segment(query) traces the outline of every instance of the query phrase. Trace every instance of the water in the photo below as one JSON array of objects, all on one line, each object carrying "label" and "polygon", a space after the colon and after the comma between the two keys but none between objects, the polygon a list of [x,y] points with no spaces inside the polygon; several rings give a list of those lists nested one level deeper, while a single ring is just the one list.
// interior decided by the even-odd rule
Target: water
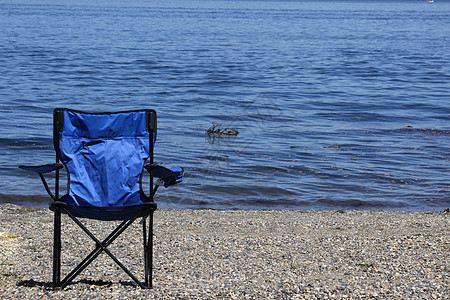
[{"label": "water", "polygon": [[[99,1],[1,0],[0,8],[0,197],[3,201],[40,206],[49,203],[38,177],[18,169],[17,165],[53,162],[52,135],[52,111],[54,107],[66,107],[89,111],[110,111],[152,107],[160,113],[156,160],[168,166],[184,166],[186,171],[184,184],[158,191],[157,203],[164,208],[279,209],[356,209],[438,211],[450,207],[450,100],[450,3],[446,1],[377,1],[317,2],[295,1],[278,2],[232,1]],[[205,133],[214,121],[239,130],[239,136],[209,138]]]}]

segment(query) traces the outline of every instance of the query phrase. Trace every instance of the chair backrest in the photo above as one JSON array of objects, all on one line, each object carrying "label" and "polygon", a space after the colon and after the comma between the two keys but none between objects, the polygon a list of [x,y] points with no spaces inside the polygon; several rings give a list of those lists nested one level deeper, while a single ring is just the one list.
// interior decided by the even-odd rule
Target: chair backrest
[{"label": "chair backrest", "polygon": [[141,179],[144,163],[150,156],[153,161],[153,146],[156,139],[156,112],[152,110],[147,110],[107,113],[89,113],[61,108],[54,110],[54,143],[57,156],[57,162],[61,161],[66,167],[68,172],[69,188],[68,195],[62,198],[67,204],[88,206],[111,207],[117,207],[141,204],[148,200],[141,188]]}]

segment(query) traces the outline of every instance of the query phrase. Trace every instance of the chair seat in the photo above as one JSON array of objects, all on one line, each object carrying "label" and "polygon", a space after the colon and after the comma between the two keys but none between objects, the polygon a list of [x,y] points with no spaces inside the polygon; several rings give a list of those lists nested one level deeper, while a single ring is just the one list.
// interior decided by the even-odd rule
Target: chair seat
[{"label": "chair seat", "polygon": [[142,211],[140,217],[145,217],[149,216],[151,212],[156,210],[157,206],[156,203],[149,202],[141,204],[128,206],[116,207],[83,206],[73,205],[67,204],[63,202],[65,197],[71,197],[67,195],[63,197],[62,196],[61,201],[53,202],[50,205],[50,209],[54,211],[55,206],[58,205],[66,210],[76,217],[100,220],[105,221],[124,220],[128,220],[130,219],[141,211]]}]

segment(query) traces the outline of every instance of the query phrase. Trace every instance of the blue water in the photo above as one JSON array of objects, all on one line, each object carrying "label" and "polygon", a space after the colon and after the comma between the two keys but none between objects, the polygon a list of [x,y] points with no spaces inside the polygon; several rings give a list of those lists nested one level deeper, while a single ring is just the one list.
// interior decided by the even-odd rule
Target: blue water
[{"label": "blue water", "polygon": [[[450,207],[450,2],[441,0],[430,3],[424,1],[165,1],[127,0],[123,1],[1,0],[0,9],[0,200],[43,207],[49,201],[38,177],[18,169],[16,165],[54,162],[52,135],[52,111],[55,106],[90,111],[111,111],[141,108],[155,108],[159,115],[156,161],[167,166],[184,166],[186,171],[184,184],[158,191],[157,203],[164,208],[279,209],[356,209],[438,211]],[[238,129],[241,134],[231,137],[208,137],[205,132],[213,122]]]}]

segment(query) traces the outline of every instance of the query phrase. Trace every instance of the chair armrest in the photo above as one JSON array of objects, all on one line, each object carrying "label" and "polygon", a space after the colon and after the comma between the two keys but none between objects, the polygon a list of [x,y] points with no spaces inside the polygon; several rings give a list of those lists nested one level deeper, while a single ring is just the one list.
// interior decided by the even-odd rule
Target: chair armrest
[{"label": "chair armrest", "polygon": [[[56,201],[57,200],[54,194],[50,190],[45,178],[43,174],[46,173],[62,168],[64,166],[60,163],[52,163],[54,164],[50,164],[35,166],[28,166],[22,165],[18,167],[24,170],[31,171],[38,173],[42,181],[47,192],[52,199]],[[58,188],[54,188],[56,189],[56,195],[58,195]],[[57,178],[58,182],[59,182],[59,177]]]},{"label": "chair armrest", "polygon": [[182,177],[184,173],[184,169],[180,167],[168,168],[161,166],[153,164],[149,164],[144,166],[147,171],[153,176],[158,178],[162,181],[165,188],[169,187],[168,186],[176,184],[182,182]]},{"label": "chair armrest", "polygon": [[18,167],[24,170],[31,171],[42,174],[43,173],[47,173],[53,171],[54,171],[58,168],[62,168],[63,166],[62,164],[58,163],[54,163],[52,164],[48,164],[36,166],[29,166],[21,165]]}]

